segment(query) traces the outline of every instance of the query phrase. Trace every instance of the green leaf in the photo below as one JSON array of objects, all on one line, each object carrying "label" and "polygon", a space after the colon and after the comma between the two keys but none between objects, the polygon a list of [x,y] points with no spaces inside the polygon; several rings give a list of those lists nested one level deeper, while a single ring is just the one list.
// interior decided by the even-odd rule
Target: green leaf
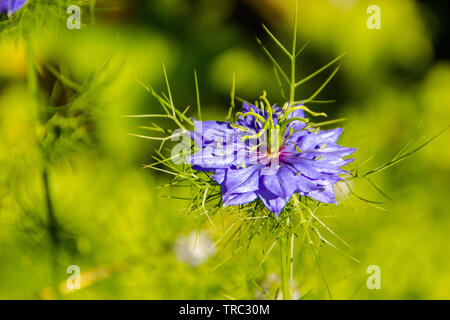
[{"label": "green leaf", "polygon": [[345,52],[339,56],[315,72],[304,78],[296,83],[295,86],[298,86],[313,78],[332,65],[339,60],[347,53]]}]

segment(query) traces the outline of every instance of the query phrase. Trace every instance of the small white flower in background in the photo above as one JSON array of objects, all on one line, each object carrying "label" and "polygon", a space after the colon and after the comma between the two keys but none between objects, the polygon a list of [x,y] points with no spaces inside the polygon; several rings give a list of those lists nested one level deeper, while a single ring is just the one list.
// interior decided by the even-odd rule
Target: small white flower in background
[{"label": "small white flower in background", "polygon": [[[261,300],[273,299],[273,296],[280,287],[281,280],[278,274],[272,273],[265,278],[260,287],[264,290],[265,294],[259,290],[256,291],[255,298]],[[291,300],[298,300],[301,298],[301,294],[294,280],[292,283],[290,280],[290,288]],[[283,295],[281,291],[282,290],[278,290],[276,300],[283,300]]]},{"label": "small white flower in background", "polygon": [[198,266],[204,262],[212,255],[217,251],[211,239],[206,232],[202,231],[198,233],[199,232],[194,231],[188,235],[179,236],[175,244],[174,249],[176,255],[179,260],[185,262],[192,266]]},{"label": "small white flower in background", "polygon": [[291,298],[291,300],[300,300],[301,298],[301,294],[299,290],[295,280],[293,280],[289,282]]}]

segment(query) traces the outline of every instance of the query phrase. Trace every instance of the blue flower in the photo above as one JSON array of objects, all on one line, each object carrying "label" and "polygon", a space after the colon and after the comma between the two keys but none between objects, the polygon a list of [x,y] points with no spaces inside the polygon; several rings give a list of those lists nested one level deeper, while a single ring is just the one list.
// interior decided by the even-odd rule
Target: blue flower
[{"label": "blue flower", "polygon": [[9,13],[7,14],[13,13],[17,11],[25,4],[27,0],[0,0],[0,13]]},{"label": "blue flower", "polygon": [[245,103],[236,123],[213,121],[194,121],[195,130],[189,133],[199,149],[186,160],[195,170],[213,172],[212,177],[221,187],[223,206],[247,204],[259,198],[269,210],[278,216],[295,192],[302,196],[306,196],[324,203],[336,203],[333,186],[337,182],[341,180],[340,175],[348,172],[340,168],[355,159],[342,159],[356,150],[335,144],[344,129],[339,128],[331,130],[319,130],[310,125],[305,117],[305,110],[312,113],[309,109],[301,105],[279,108],[267,104],[266,108]]}]

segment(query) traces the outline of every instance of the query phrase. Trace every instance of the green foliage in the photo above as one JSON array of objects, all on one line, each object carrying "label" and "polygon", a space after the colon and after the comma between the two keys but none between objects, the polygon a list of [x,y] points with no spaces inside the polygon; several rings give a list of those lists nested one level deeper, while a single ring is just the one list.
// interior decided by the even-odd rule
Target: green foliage
[{"label": "green foliage", "polygon": [[[135,9],[131,1],[118,1],[122,9],[114,11],[106,1],[80,1],[84,17],[81,31],[65,30],[67,1],[29,0],[29,4],[11,18],[3,17],[0,23],[0,238],[0,298],[51,299],[133,298],[156,299],[275,298],[291,284],[291,296],[304,299],[349,298],[449,298],[448,251],[449,204],[441,200],[448,198],[448,130],[430,143],[432,137],[448,126],[449,62],[434,63],[430,47],[432,37],[415,1],[385,3],[382,9],[382,30],[378,34],[364,29],[362,14],[369,3],[363,1],[346,10],[329,1],[301,2],[297,39],[310,39],[302,47],[288,48],[283,40],[290,35],[293,2],[270,1],[275,10],[251,6],[253,15],[270,27],[258,34],[263,51],[259,57],[252,39],[253,31],[233,24],[233,7],[240,9],[238,2],[214,2],[156,1]],[[247,208],[220,209],[220,190],[205,173],[199,174],[167,161],[172,131],[178,127],[190,129],[190,117],[202,113],[202,119],[232,119],[240,109],[241,96],[256,98],[265,87],[274,101],[289,101],[295,88],[294,100],[307,102],[312,112],[326,112],[331,119],[318,120],[312,126],[346,125],[342,144],[358,148],[352,176],[337,187],[341,205],[325,207],[307,199],[293,199],[288,209],[291,214],[276,219],[257,201]],[[189,235],[192,231],[205,232],[219,250],[196,267],[178,257],[174,249],[180,236]],[[83,289],[71,292],[64,289],[68,265],[80,265],[84,281]],[[382,290],[366,289],[367,265],[380,265]],[[347,49],[346,63],[332,83],[333,67]],[[142,140],[126,135],[131,132],[144,137],[151,131],[156,140]],[[140,170],[141,164],[150,162],[149,155],[153,156],[152,170]],[[167,68],[167,82],[160,69],[162,60]],[[123,115],[148,114],[132,120]],[[292,61],[301,57],[300,62],[292,68]],[[198,68],[193,80],[193,66]]]}]

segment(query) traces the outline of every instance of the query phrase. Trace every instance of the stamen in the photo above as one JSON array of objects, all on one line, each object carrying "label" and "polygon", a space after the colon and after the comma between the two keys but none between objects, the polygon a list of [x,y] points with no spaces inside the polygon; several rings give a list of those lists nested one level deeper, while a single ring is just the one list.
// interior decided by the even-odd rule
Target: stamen
[{"label": "stamen", "polygon": [[290,108],[286,111],[281,121],[282,122],[286,120],[289,114],[293,112],[298,110],[302,110],[307,112],[311,114],[313,116],[322,116],[327,117],[327,114],[322,112],[323,113],[320,113],[314,112],[305,106],[295,106],[297,107]]},{"label": "stamen", "polygon": [[246,116],[254,116],[254,117],[259,119],[264,124],[266,121],[266,119],[259,114],[258,114],[254,112],[248,112],[244,114],[241,112],[239,112],[235,115],[240,116],[241,116],[245,119]]}]

